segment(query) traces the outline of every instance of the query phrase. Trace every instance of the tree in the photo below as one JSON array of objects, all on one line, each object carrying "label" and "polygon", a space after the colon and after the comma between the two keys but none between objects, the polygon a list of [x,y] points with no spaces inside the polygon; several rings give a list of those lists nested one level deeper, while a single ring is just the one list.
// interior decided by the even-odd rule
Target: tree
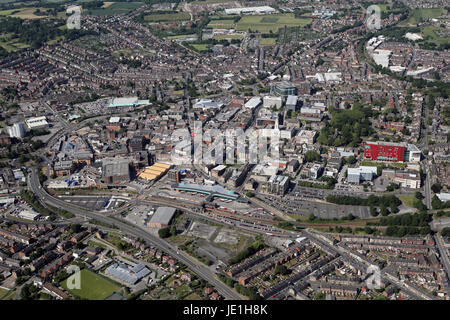
[{"label": "tree", "polygon": [[277,274],[286,275],[288,272],[288,268],[286,266],[277,264],[274,270],[274,275],[279,275]]},{"label": "tree", "polygon": [[70,227],[71,231],[74,233],[79,233],[81,230],[81,225],[79,224],[72,224]]},{"label": "tree", "polygon": [[307,151],[305,155],[305,159],[307,162],[311,162],[320,161],[321,157],[320,156],[316,151],[310,150],[311,151]]},{"label": "tree", "polygon": [[381,215],[383,216],[387,216],[389,213],[389,212],[386,206],[385,205],[381,205],[380,210]]},{"label": "tree", "polygon": [[442,187],[440,183],[436,183],[432,185],[431,188],[434,193],[439,193],[441,191]]},{"label": "tree", "polygon": [[175,224],[173,224],[170,228],[170,233],[172,236],[176,236],[177,232],[177,230]]},{"label": "tree", "polygon": [[168,227],[163,228],[159,229],[158,234],[160,238],[166,238],[170,237],[171,233]]}]

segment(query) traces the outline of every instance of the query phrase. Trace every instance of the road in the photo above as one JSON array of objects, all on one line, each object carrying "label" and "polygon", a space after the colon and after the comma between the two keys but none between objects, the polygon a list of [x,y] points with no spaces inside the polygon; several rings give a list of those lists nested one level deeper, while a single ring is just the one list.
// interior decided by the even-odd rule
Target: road
[{"label": "road", "polygon": [[[435,241],[440,253],[441,261],[444,266],[445,271],[447,275],[447,278],[450,274],[450,259],[448,255],[448,251],[442,238],[440,234],[435,234],[434,237]],[[450,293],[450,289],[448,286],[446,289],[448,296]]]},{"label": "road", "polygon": [[39,200],[49,204],[57,208],[66,210],[78,216],[97,220],[101,222],[113,225],[123,232],[133,236],[144,240],[160,250],[165,252],[187,266],[197,275],[215,287],[219,294],[228,300],[242,300],[243,297],[219,280],[211,270],[199,262],[194,260],[182,251],[179,251],[173,246],[159,238],[136,226],[132,226],[119,220],[80,208],[68,206],[65,202],[50,195],[41,187],[37,174],[37,168],[31,168],[31,172],[28,177],[28,182],[30,190],[34,193]]}]

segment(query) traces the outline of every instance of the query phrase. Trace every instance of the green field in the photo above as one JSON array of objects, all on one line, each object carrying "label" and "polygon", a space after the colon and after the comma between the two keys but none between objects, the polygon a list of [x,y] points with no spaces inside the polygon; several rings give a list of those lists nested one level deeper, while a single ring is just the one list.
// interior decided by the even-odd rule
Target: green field
[{"label": "green field", "polygon": [[146,15],[144,18],[145,21],[150,22],[162,22],[181,21],[185,21],[190,20],[190,16],[188,13],[184,12],[179,12],[177,13],[156,14]]},{"label": "green field", "polygon": [[268,46],[275,45],[276,43],[277,38],[260,38],[259,41],[259,46]]},{"label": "green field", "polygon": [[447,13],[447,10],[442,8],[422,8],[420,9],[414,9],[411,15],[408,19],[398,25],[401,26],[415,26],[419,23],[425,20],[439,17],[440,16]]},{"label": "green field", "polygon": [[9,290],[9,291],[4,289],[0,289],[0,300],[12,300],[15,296],[17,292],[15,291],[17,290]]},{"label": "green field", "polygon": [[[4,15],[23,19],[39,19],[47,16],[45,13],[48,9],[40,7],[31,7],[29,8],[20,8],[0,11],[0,15]],[[38,9],[42,12],[38,14],[33,13]]]},{"label": "green field", "polygon": [[398,195],[398,197],[402,202],[405,205],[409,207],[414,207],[414,200],[416,199],[414,195]]},{"label": "green field", "polygon": [[6,289],[0,288],[0,300],[6,295],[11,291]]},{"label": "green field", "polygon": [[195,48],[195,50],[200,51],[198,52],[207,51],[209,49],[209,45],[207,44],[191,44],[191,46]]},{"label": "green field", "polygon": [[143,3],[141,2],[114,2],[106,7],[97,9],[94,9],[83,11],[84,15],[85,14],[100,16],[113,15],[122,14],[126,14],[130,12],[143,5]]},{"label": "green field", "polygon": [[429,25],[430,26],[425,26],[421,28],[421,32],[426,36],[430,37],[431,38],[427,41],[434,42],[436,45],[448,43],[450,42],[450,36],[442,37],[437,34],[437,32],[445,32],[446,30],[445,28],[441,28]]},{"label": "green field", "polygon": [[235,23],[234,20],[230,19],[221,19],[219,20],[212,20],[207,26],[207,28],[230,29],[234,28]]},{"label": "green field", "polygon": [[67,289],[67,280],[62,281],[60,284],[63,288],[74,295],[87,300],[104,300],[114,292],[119,290],[120,286],[107,279],[88,270],[84,269],[80,271],[81,273],[81,289]]},{"label": "green field", "polygon": [[237,24],[237,30],[241,31],[245,31],[249,30],[256,31],[263,33],[276,32],[280,28],[285,26],[290,27],[299,26],[303,27],[309,24],[312,20],[308,18],[295,18],[294,14],[290,13],[281,14],[250,16],[244,16]]}]

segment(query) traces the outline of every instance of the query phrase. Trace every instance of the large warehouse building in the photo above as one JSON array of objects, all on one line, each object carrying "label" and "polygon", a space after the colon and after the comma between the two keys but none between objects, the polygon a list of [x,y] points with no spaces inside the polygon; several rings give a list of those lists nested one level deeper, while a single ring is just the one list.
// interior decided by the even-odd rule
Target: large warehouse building
[{"label": "large warehouse building", "polygon": [[256,7],[249,7],[233,8],[225,9],[225,12],[227,15],[232,14],[270,14],[275,13],[278,11],[273,8],[269,6],[260,6]]},{"label": "large warehouse building", "polygon": [[148,227],[155,228],[163,228],[168,226],[173,218],[176,212],[176,209],[172,207],[158,207],[156,211],[152,216],[150,220],[147,224]]},{"label": "large warehouse building", "polygon": [[112,98],[110,102],[109,107],[134,107],[140,105],[146,105],[150,104],[149,100],[138,100],[138,97],[120,97],[118,98]]}]

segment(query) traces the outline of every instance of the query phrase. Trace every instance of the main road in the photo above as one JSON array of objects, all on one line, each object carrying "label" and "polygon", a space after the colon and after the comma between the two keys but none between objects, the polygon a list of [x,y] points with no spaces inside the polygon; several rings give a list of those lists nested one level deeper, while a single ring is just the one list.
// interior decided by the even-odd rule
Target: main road
[{"label": "main road", "polygon": [[179,251],[174,247],[165,241],[136,226],[132,226],[119,220],[91,211],[69,205],[65,202],[50,195],[42,188],[37,175],[37,169],[32,167],[28,175],[28,184],[30,189],[40,201],[47,203],[57,208],[66,210],[76,215],[91,219],[95,219],[100,222],[109,224],[118,228],[123,232],[144,240],[160,250],[162,250],[190,268],[194,273],[215,287],[219,294],[228,300],[242,300],[244,298],[217,278],[211,270],[199,262],[194,260],[182,251]]}]

